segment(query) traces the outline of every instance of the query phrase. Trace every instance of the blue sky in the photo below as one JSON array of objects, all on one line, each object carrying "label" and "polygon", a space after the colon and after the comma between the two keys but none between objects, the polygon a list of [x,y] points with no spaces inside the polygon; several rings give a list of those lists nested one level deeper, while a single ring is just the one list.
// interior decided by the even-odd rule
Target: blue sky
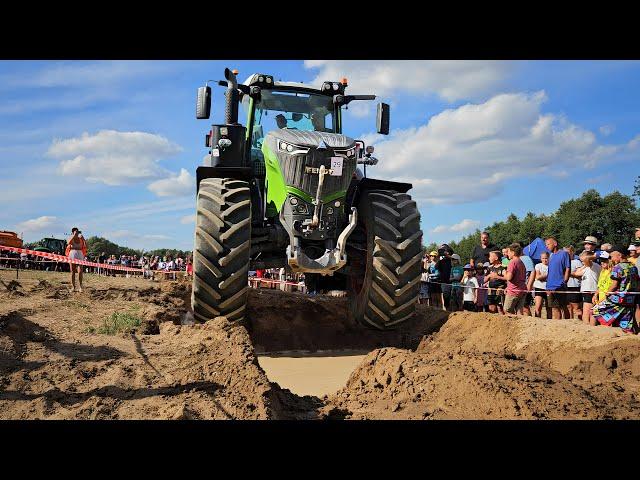
[{"label": "blue sky", "polygon": [[[17,230],[27,242],[51,235],[64,236],[77,224],[87,236],[100,235],[127,246],[148,249],[165,247],[192,248],[195,181],[195,170],[207,152],[203,145],[208,122],[194,119],[195,91],[207,79],[221,79],[224,67],[239,68],[241,80],[255,72],[272,74],[279,79],[312,83],[349,77],[350,93],[375,94],[392,106],[391,134],[386,138],[375,135],[374,104],[352,105],[346,115],[345,134],[374,143],[380,164],[367,170],[370,176],[414,182],[413,194],[421,210],[425,243],[453,240],[514,213],[551,212],[562,202],[592,187],[605,194],[617,189],[630,194],[638,171],[640,100],[640,62],[618,61],[225,61],[0,61],[0,180],[0,229]],[[213,124],[222,120],[223,89],[214,86]]]}]

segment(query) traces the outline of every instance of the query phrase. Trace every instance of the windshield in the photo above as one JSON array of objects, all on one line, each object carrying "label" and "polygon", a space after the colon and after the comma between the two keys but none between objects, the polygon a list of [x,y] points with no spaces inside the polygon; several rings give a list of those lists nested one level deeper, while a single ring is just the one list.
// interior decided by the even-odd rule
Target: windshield
[{"label": "windshield", "polygon": [[[318,94],[267,90],[262,90],[261,99],[256,105],[252,141],[252,147],[261,148],[264,135],[269,132],[281,128],[293,129],[305,131],[336,132],[336,124],[332,97]],[[243,103],[248,100],[248,96],[244,96]]]}]

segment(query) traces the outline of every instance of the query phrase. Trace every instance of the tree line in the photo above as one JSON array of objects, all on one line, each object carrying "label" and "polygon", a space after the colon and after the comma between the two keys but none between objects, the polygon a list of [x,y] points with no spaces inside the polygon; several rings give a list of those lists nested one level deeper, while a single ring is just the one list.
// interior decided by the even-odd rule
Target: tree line
[{"label": "tree line", "polygon": [[[514,242],[520,242],[524,247],[537,237],[545,238],[553,235],[562,246],[573,245],[578,247],[587,235],[595,235],[601,243],[623,244],[628,245],[633,237],[635,227],[640,226],[640,210],[637,206],[635,198],[640,199],[640,180],[637,180],[633,195],[627,195],[615,191],[603,197],[594,189],[587,190],[580,197],[563,202],[555,212],[549,215],[528,212],[522,219],[512,213],[503,221],[496,222],[483,230],[488,232],[492,243],[501,249]],[[479,244],[480,229],[467,235],[458,241],[447,242],[461,257],[463,262],[468,262],[475,245]],[[431,243],[425,247],[425,251],[437,250],[438,245]]]}]

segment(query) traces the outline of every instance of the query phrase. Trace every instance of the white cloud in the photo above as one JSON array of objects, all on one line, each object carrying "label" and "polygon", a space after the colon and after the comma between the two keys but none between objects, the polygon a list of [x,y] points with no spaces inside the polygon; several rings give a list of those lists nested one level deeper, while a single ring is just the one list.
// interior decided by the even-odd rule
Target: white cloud
[{"label": "white cloud", "polygon": [[593,133],[571,123],[564,117],[540,112],[546,97],[543,91],[532,94],[499,94],[481,104],[466,104],[454,109],[448,109],[432,117],[425,125],[392,132],[386,139],[371,134],[362,137],[373,139],[376,149],[375,156],[380,159],[375,176],[414,183],[413,195],[419,200],[431,203],[461,203],[490,198],[500,191],[508,179],[538,174],[560,174],[572,168],[590,168],[620,152],[629,151],[633,145],[600,145]]},{"label": "white cloud", "polygon": [[608,136],[609,135],[615,131],[615,126],[613,125],[602,125],[599,129],[600,133],[604,136]]},{"label": "white cloud", "polygon": [[22,222],[17,225],[21,231],[29,232],[40,231],[44,229],[58,227],[59,225],[58,221],[56,216],[40,216],[40,217]]},{"label": "white cloud", "polygon": [[446,233],[450,232],[461,233],[466,233],[470,232],[474,230],[480,226],[480,222],[476,220],[467,219],[463,219],[462,221],[456,224],[450,225],[439,225],[430,231],[433,233]]},{"label": "white cloud", "polygon": [[128,230],[117,230],[115,231],[109,231],[102,233],[106,238],[111,240],[116,239],[131,239],[154,240],[167,240],[172,238],[166,235],[160,234],[142,234]]},{"label": "white cloud", "polygon": [[194,214],[190,215],[187,215],[182,217],[180,221],[180,223],[185,224],[190,224],[195,223],[196,219],[196,215]]},{"label": "white cloud", "polygon": [[183,167],[178,175],[172,175],[167,178],[155,181],[148,185],[148,189],[159,196],[185,196],[191,194],[195,191],[195,178],[185,169]]},{"label": "white cloud", "polygon": [[86,132],[79,137],[62,140],[54,140],[47,153],[49,155],[60,160],[59,172],[63,175],[80,176],[91,182],[100,182],[110,185],[132,184],[142,180],[160,176],[164,171],[158,164],[159,160],[176,154],[183,149],[162,136],[143,132],[122,132],[111,130],[103,130],[93,135]]},{"label": "white cloud", "polygon": [[503,83],[514,66],[514,62],[469,60],[350,60],[308,60],[303,63],[307,69],[320,69],[312,83],[320,84],[324,81],[338,81],[344,77],[348,78],[350,91],[357,94],[373,94],[381,96],[392,96],[399,92],[406,92],[416,95],[436,95],[450,102],[463,99],[478,99],[484,95],[494,93]]}]

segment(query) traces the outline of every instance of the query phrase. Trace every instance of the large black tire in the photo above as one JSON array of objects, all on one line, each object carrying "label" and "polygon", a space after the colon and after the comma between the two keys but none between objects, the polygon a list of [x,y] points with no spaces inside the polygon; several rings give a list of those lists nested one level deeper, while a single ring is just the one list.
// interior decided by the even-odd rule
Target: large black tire
[{"label": "large black tire", "polygon": [[362,252],[359,259],[354,258],[355,263],[359,263],[365,274],[352,275],[349,283],[350,307],[351,313],[356,320],[369,327],[384,330],[394,328],[414,315],[420,286],[422,250],[422,232],[420,228],[420,216],[416,204],[408,194],[385,190],[366,192],[359,201],[358,212],[359,235],[362,239],[366,238],[366,253]]},{"label": "large black tire", "polygon": [[197,198],[196,226],[193,259],[193,273],[192,306],[195,318],[199,321],[206,321],[218,316],[224,316],[233,321],[239,321],[244,318],[248,292],[248,275],[251,240],[251,204],[249,184],[244,181],[226,178],[209,178],[201,181]]}]

